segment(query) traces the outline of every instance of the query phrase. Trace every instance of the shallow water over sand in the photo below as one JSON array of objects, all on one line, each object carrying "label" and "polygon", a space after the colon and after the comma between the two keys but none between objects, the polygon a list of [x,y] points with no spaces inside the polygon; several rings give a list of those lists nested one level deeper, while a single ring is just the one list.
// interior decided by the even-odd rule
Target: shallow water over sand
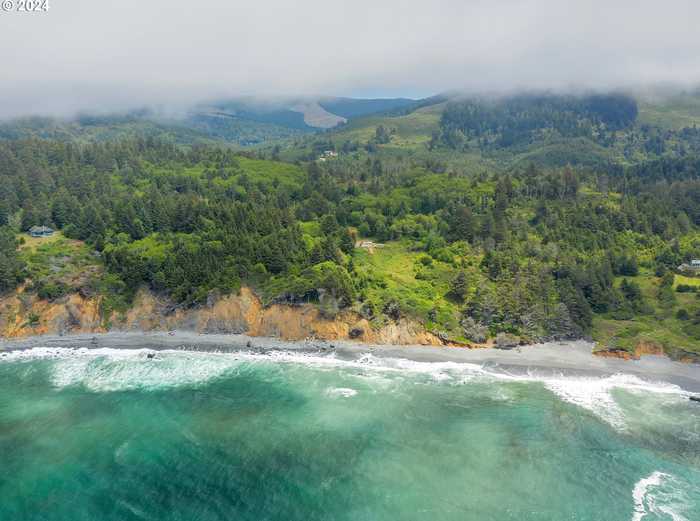
[{"label": "shallow water over sand", "polygon": [[35,349],[3,355],[0,368],[0,519],[93,520],[342,519],[529,520],[700,520],[700,407],[688,400],[689,393],[677,385],[626,374],[584,375],[506,371],[478,363],[420,362],[364,354],[348,360],[331,353],[152,351],[146,349]]}]

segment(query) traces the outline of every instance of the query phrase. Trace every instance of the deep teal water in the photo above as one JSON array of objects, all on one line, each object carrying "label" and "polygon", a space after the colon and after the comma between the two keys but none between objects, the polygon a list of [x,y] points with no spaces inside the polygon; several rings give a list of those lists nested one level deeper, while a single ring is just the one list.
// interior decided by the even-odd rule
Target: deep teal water
[{"label": "deep teal water", "polygon": [[647,384],[633,377],[581,378],[505,377],[470,365],[414,363],[366,358],[357,363],[283,353],[272,356],[161,351],[153,360],[140,351],[62,352],[56,356],[35,349],[32,356],[7,356],[0,360],[0,520],[314,520],[611,521],[700,520],[700,410],[680,389],[664,384]]}]

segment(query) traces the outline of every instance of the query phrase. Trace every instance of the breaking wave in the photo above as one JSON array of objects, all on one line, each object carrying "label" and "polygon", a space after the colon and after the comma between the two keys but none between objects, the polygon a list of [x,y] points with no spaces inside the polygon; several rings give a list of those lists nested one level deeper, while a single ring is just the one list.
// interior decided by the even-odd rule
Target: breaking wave
[{"label": "breaking wave", "polygon": [[661,382],[651,382],[645,381],[634,375],[622,374],[616,374],[607,377],[575,378],[571,377],[549,378],[544,380],[545,387],[565,401],[581,407],[592,412],[615,427],[621,429],[625,428],[624,412],[615,399],[612,391],[619,390],[634,393],[651,393],[667,395],[676,397],[680,400],[686,393],[679,387],[675,385]]},{"label": "breaking wave", "polygon": [[[199,385],[224,375],[246,363],[265,362],[288,364],[299,364],[322,370],[344,369],[355,375],[364,376],[379,375],[383,377],[419,375],[431,381],[453,384],[466,384],[472,381],[501,383],[514,382],[531,382],[540,384],[564,401],[586,409],[618,429],[625,429],[624,412],[615,399],[614,391],[621,390],[632,393],[652,393],[669,396],[680,401],[688,395],[679,387],[669,383],[645,381],[634,375],[618,374],[608,376],[582,377],[574,375],[513,374],[494,368],[471,363],[443,362],[418,362],[405,359],[378,357],[368,353],[355,360],[338,359],[334,354],[325,355],[287,351],[249,352],[209,352],[174,350],[153,351],[148,349],[33,348],[28,350],[1,353],[0,360],[15,361],[38,359],[51,359],[51,376],[53,384],[58,387],[81,385],[94,392],[104,392],[134,389],[160,389],[169,387]],[[352,389],[338,388],[327,393],[343,396],[351,395]]]},{"label": "breaking wave", "polygon": [[683,485],[673,476],[659,471],[655,471],[648,476],[639,480],[635,485],[633,490],[634,510],[632,521],[642,521],[646,518],[659,519],[669,519],[673,521],[689,521],[682,514],[687,503],[683,493]]}]

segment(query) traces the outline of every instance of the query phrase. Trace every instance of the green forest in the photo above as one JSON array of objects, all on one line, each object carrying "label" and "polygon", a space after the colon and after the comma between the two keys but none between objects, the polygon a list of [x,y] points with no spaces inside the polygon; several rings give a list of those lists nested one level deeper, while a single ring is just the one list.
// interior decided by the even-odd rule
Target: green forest
[{"label": "green forest", "polygon": [[[220,143],[176,142],[151,129],[147,136],[126,129],[115,138],[93,143],[73,139],[29,138],[7,131],[0,143],[0,292],[10,292],[23,283],[46,299],[58,299],[71,292],[103,296],[103,313],[127,310],[139,287],[146,286],[182,307],[201,306],[211,294],[236,293],[243,284],[254,288],[266,304],[315,303],[328,317],[351,308],[377,326],[406,317],[416,320],[446,341],[481,344],[494,339],[501,346],[571,338],[593,338],[604,348],[630,350],[643,339],[660,343],[673,356],[700,352],[700,273],[683,266],[700,257],[700,130],[695,124],[676,127],[650,121],[648,109],[631,96],[615,93],[589,96],[523,95],[501,98],[438,98],[393,112],[363,117],[329,131],[274,140],[252,148],[237,148]],[[30,255],[22,246],[28,229],[41,224],[59,230],[60,239]],[[41,250],[45,257],[66,259],[64,271],[42,269]],[[66,277],[71,262],[86,276]]]}]

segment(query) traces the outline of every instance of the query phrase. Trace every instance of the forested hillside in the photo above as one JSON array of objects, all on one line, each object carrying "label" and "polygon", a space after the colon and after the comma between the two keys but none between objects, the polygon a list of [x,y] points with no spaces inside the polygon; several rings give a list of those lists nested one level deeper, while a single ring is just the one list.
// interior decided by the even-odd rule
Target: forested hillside
[{"label": "forested hillside", "polygon": [[147,108],[111,113],[84,113],[66,117],[23,117],[0,122],[0,140],[14,140],[35,138],[83,143],[95,143],[127,139],[143,139],[153,137],[178,145],[218,144],[223,146],[248,147],[303,136],[321,128],[331,127],[348,120],[404,107],[417,106],[417,102],[407,99],[359,99],[326,97],[317,99],[309,98],[271,100],[250,98],[223,99],[170,108]]},{"label": "forested hillside", "polygon": [[[182,148],[158,138],[115,140],[93,145],[41,140],[8,140],[0,143],[0,290],[9,291],[21,284],[51,300],[76,291],[104,296],[104,312],[127,309],[138,288],[145,285],[183,307],[202,305],[210,295],[236,292],[243,285],[254,287],[266,303],[316,303],[327,317],[351,308],[378,327],[409,316],[446,341],[505,345],[549,339],[594,337],[610,348],[633,349],[640,342],[656,342],[672,353],[700,352],[700,279],[677,267],[700,257],[700,131],[694,127],[672,130],[640,125],[636,102],[624,95],[586,97],[526,97],[500,101],[457,101],[427,106],[406,114],[367,119],[373,124],[349,126],[334,132],[244,154],[208,144]],[[33,225],[51,225],[72,242],[59,242],[42,257],[32,256],[15,242]],[[512,161],[523,150],[551,141],[562,143],[560,161]],[[61,257],[94,265],[88,276],[70,277],[53,267]],[[579,143],[605,151],[605,162],[579,161]],[[437,130],[427,140],[407,140],[409,130],[426,128],[431,120]]]},{"label": "forested hillside", "polygon": [[303,134],[302,130],[286,127],[269,122],[248,120],[223,113],[210,112],[192,113],[185,118],[159,117],[146,112],[140,111],[132,114],[96,115],[86,115],[70,118],[54,118],[42,117],[22,118],[0,123],[0,140],[17,140],[34,138],[76,143],[98,143],[129,139],[145,139],[155,137],[162,141],[178,145],[217,144],[224,146],[245,146],[254,145],[278,139],[288,138]]}]

